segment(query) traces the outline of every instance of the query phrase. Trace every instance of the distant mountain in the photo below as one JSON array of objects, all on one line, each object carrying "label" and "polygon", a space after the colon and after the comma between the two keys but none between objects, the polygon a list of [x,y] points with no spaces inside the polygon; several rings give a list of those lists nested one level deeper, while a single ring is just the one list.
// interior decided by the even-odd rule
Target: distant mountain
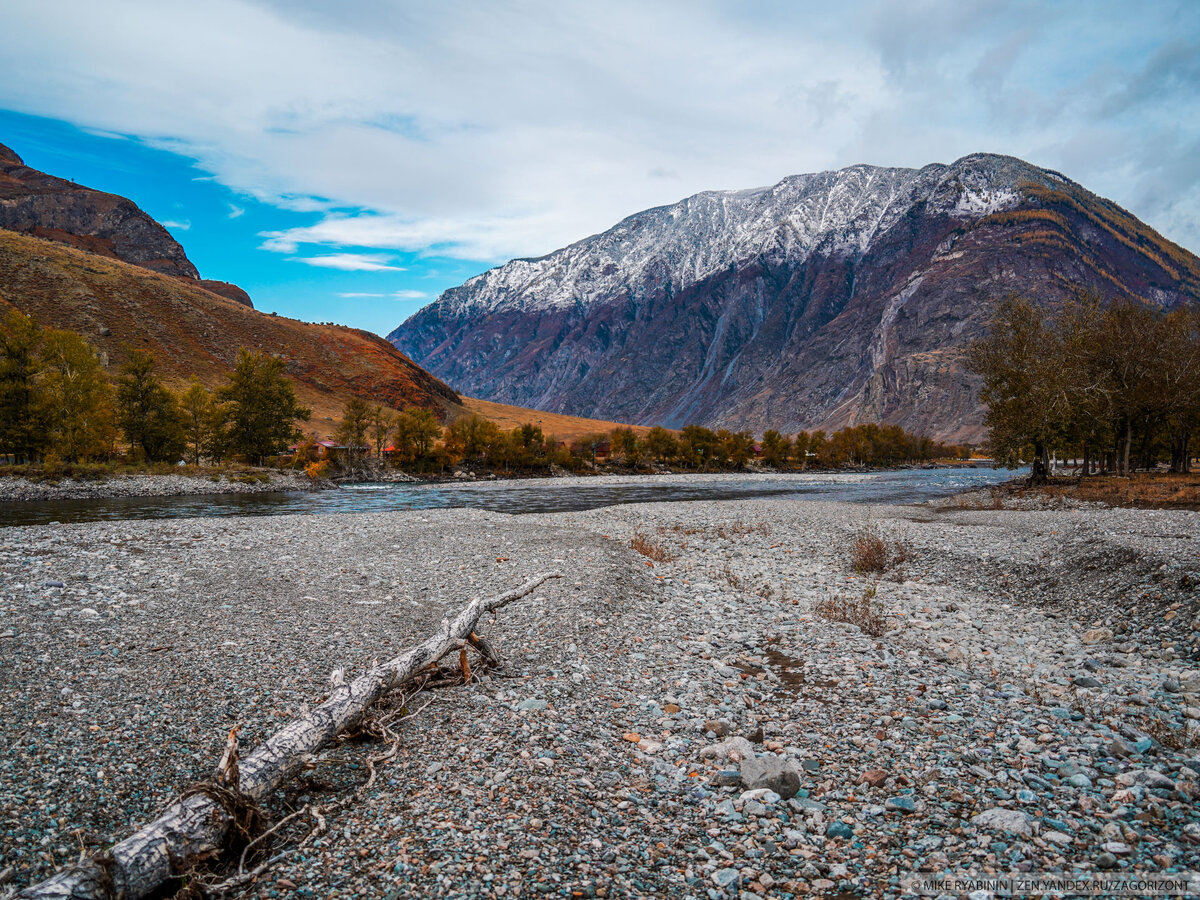
[{"label": "distant mountain", "polygon": [[329,434],[349,397],[357,396],[397,408],[420,406],[453,417],[464,412],[457,394],[376,334],[340,326],[312,324],[255,311],[244,291],[234,285],[200,279],[181,246],[162,227],[128,199],[84,188],[23,166],[15,153],[0,145],[0,314],[11,308],[33,316],[41,324],[81,332],[101,352],[104,364],[114,371],[134,348],[152,351],[166,380],[180,387],[192,374],[211,385],[219,384],[231,369],[239,347],[263,350],[283,357],[301,400],[315,409],[310,429]]},{"label": "distant mountain", "polygon": [[206,289],[251,307],[251,299],[241,288],[224,282],[203,280],[181,246],[164,227],[127,198],[91,189],[28,167],[13,150],[0,143],[0,228],[48,239],[165,274],[193,280]]},{"label": "distant mountain", "polygon": [[691,423],[756,431],[831,428],[862,422],[890,422],[943,439],[979,440],[984,434],[975,378],[963,369],[963,348],[983,330],[994,301],[1017,292],[1051,305],[1082,286],[1109,296],[1126,293],[1167,308],[1200,299],[1200,261],[1115,205],[1057,173],[1010,157],[979,154],[917,170],[860,165],[834,172],[789,177],[771,188],[705,193],[631,216],[609,230],[538,259],[516,259],[447,291],[388,335],[393,343],[457,389],[485,399],[598,418],[673,426]]}]

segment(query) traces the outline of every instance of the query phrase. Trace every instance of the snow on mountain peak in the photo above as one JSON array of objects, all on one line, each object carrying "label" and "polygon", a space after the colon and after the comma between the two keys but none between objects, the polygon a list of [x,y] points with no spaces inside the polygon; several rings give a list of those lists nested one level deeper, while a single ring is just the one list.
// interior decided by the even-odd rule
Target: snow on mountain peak
[{"label": "snow on mountain peak", "polygon": [[918,169],[855,165],[840,170],[787,177],[771,187],[743,190],[701,192],[671,205],[649,209],[626,218],[612,228],[537,259],[517,259],[482,274],[441,295],[435,304],[455,313],[510,309],[531,310],[590,305],[626,296],[636,297],[644,285],[669,279],[677,291],[741,261],[770,252],[800,263],[812,255],[859,255],[918,203],[925,203],[926,212],[971,220],[1020,203],[1019,184],[1024,181],[1064,181],[1060,176],[1011,157],[975,153],[949,165],[934,164]]}]

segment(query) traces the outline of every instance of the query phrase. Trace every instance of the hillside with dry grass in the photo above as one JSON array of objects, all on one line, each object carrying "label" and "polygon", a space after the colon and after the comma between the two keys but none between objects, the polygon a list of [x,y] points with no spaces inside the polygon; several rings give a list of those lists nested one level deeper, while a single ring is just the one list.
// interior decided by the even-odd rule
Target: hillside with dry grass
[{"label": "hillside with dry grass", "polygon": [[222,383],[241,347],[264,350],[286,358],[288,374],[296,381],[298,398],[314,410],[309,428],[322,436],[332,430],[346,400],[353,395],[398,408],[417,406],[431,409],[442,417],[460,415],[459,396],[383,339],[367,332],[342,326],[312,324],[259,311],[200,287],[195,280],[167,275],[51,241],[0,229],[0,310],[16,309],[35,318],[41,324],[82,333],[103,355],[107,370],[114,374],[133,349],[153,352],[166,382],[178,389],[193,375],[209,386]]},{"label": "hillside with dry grass", "polygon": [[[541,427],[544,433],[565,441],[600,433],[607,433],[617,428],[626,427],[622,423],[554,413],[503,404],[474,398],[462,397],[462,404],[466,413],[476,415],[494,422],[502,429],[507,430],[527,423]],[[650,431],[650,426],[627,426],[642,437]]]}]

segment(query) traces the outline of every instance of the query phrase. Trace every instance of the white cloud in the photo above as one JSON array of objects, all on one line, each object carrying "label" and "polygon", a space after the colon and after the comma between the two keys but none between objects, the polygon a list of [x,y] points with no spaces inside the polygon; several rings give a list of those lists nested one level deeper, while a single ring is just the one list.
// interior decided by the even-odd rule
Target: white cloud
[{"label": "white cloud", "polygon": [[[1200,89],[1195,74],[1200,22],[1192,2],[1060,4],[1020,0],[1001,2],[854,0],[835,5],[697,0],[564,4],[548,0],[487,4],[326,4],[317,0],[221,0],[191,5],[139,0],[43,0],[9,6],[0,36],[0,106],[132,136],[190,155],[220,182],[249,197],[320,216],[316,225],[269,236],[268,248],[293,255],[302,246],[417,251],[493,261],[544,252],[608,227],[624,215],[701,190],[770,184],[786,175],[853,164],[920,165],[983,150],[1011,153],[1060,170],[1145,217],[1176,239],[1200,249],[1195,193],[1185,158],[1163,160],[1163,148],[1191,148],[1200,138]],[[1121,158],[1088,137],[1100,132],[1117,137]]]},{"label": "white cloud", "polygon": [[229,219],[235,219],[241,217],[246,211],[244,207],[241,207],[235,204],[228,204],[229,209],[228,216]]},{"label": "white cloud", "polygon": [[341,298],[381,298],[387,295],[382,293],[362,292],[340,292],[337,296]]},{"label": "white cloud", "polygon": [[424,291],[406,289],[395,291],[392,296],[397,299],[406,300],[412,300],[427,299],[430,295]]},{"label": "white cloud", "polygon": [[190,221],[184,220],[185,221],[163,220],[161,223],[165,228],[185,231],[190,229],[191,225]]},{"label": "white cloud", "polygon": [[308,265],[345,271],[390,271],[403,272],[406,268],[391,265],[391,256],[379,254],[337,253],[314,257],[291,257],[290,261],[302,262]]}]

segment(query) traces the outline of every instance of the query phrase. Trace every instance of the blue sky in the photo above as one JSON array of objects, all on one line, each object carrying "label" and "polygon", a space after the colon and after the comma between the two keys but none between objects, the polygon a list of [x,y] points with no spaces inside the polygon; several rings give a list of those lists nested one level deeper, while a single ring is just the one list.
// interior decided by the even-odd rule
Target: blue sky
[{"label": "blue sky", "polygon": [[398,0],[219,0],[190,4],[143,0],[40,0],[9,4],[0,38],[0,138],[36,167],[132,198],[172,229],[204,276],[236,282],[248,290],[259,308],[318,321],[337,321],[385,333],[442,290],[513,256],[537,256],[608,227],[629,213],[704,190],[769,185],[788,175],[861,163],[918,166],[981,151],[1009,153],[1058,170],[1121,204],[1188,249],[1200,251],[1200,2],[850,0],[840,3],[691,0],[592,4],[539,0],[481,3]]},{"label": "blue sky", "polygon": [[[229,188],[204,171],[187,155],[157,148],[135,138],[81,129],[67,122],[0,110],[0,141],[15,150],[29,166],[99,189],[129,197],[165,226],[183,246],[203,277],[232,282],[248,290],[257,308],[311,321],[334,321],[385,334],[443,290],[456,285],[489,266],[487,261],[474,262],[422,253],[345,245],[338,251],[282,253],[264,249],[264,234],[314,225],[326,212],[298,212]],[[336,210],[350,216],[363,214],[361,209]]]}]

